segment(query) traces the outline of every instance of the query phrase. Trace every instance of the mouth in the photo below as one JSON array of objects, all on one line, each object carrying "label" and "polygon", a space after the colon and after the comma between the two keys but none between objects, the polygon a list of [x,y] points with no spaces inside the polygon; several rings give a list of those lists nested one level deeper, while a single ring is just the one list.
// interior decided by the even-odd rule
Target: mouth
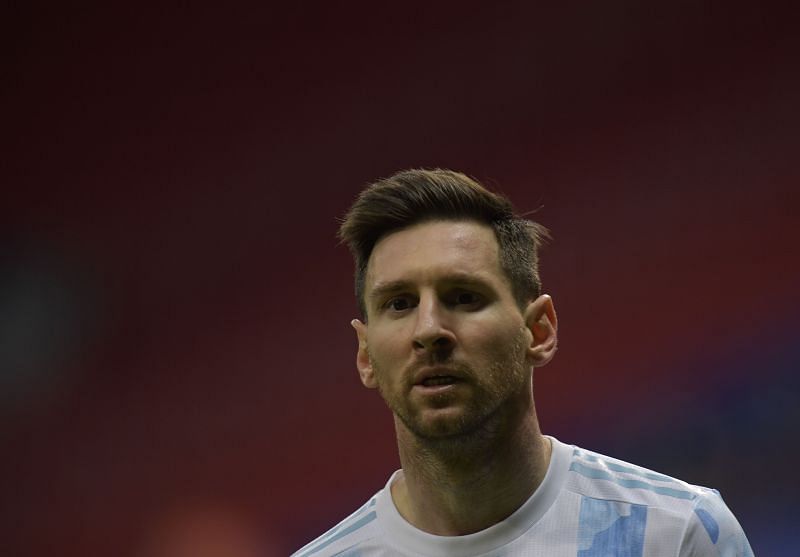
[{"label": "mouth", "polygon": [[434,390],[438,391],[464,381],[464,376],[460,374],[457,370],[447,366],[437,366],[435,367],[429,367],[418,370],[414,378],[414,385],[419,388]]},{"label": "mouth", "polygon": [[426,387],[434,387],[439,386],[450,385],[455,383],[459,380],[456,377],[444,375],[437,375],[433,376],[427,377],[421,381],[417,384]]}]

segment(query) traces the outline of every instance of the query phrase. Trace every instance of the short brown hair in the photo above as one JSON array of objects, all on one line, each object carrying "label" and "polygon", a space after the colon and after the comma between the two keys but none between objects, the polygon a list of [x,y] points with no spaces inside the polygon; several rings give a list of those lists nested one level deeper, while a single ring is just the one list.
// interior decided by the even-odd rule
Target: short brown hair
[{"label": "short brown hair", "polygon": [[489,191],[477,181],[461,173],[444,169],[412,169],[401,171],[367,186],[359,195],[342,222],[338,234],[342,242],[347,244],[354,258],[355,266],[355,293],[363,318],[367,317],[364,295],[367,267],[374,245],[386,235],[419,223],[432,220],[470,220],[485,224],[492,228],[498,242],[501,267],[509,280],[515,298],[520,306],[540,295],[541,287],[538,270],[538,251],[544,239],[549,237],[546,228],[532,221],[515,215],[512,204],[505,196]]}]

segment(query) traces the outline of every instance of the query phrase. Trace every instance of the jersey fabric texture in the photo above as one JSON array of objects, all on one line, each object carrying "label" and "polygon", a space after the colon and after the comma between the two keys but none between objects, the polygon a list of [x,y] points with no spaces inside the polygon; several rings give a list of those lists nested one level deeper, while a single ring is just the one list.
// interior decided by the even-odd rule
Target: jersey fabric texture
[{"label": "jersey fabric texture", "polygon": [[462,536],[436,536],[415,528],[397,512],[389,488],[399,471],[393,474],[386,486],[355,512],[332,529],[296,552],[292,557],[531,557],[752,557],[753,553],[743,531],[717,491],[697,486],[618,460],[562,443],[550,437],[553,449],[550,463],[544,480],[531,497],[507,519],[480,532]]}]

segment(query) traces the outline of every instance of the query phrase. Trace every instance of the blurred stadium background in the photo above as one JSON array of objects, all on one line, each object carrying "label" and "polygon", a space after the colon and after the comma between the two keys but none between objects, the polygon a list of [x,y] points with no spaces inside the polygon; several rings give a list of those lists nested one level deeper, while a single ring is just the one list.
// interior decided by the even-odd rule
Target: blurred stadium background
[{"label": "blurred stadium background", "polygon": [[561,347],[556,361],[536,373],[537,402],[545,431],[571,442],[721,490],[760,556],[796,556],[798,431],[799,197],[800,78],[795,19],[789,6],[737,2],[612,2],[411,3],[378,5],[91,5],[16,3],[4,10],[0,224],[0,417],[3,554],[10,555],[250,556],[286,555],[345,516],[383,484],[397,464],[390,417],[374,393],[361,389],[354,367],[355,342],[348,321],[355,315],[349,255],[334,239],[337,221],[364,183],[402,168],[442,166],[463,170],[505,193],[552,230],[555,239],[542,255],[543,279],[559,310]]}]

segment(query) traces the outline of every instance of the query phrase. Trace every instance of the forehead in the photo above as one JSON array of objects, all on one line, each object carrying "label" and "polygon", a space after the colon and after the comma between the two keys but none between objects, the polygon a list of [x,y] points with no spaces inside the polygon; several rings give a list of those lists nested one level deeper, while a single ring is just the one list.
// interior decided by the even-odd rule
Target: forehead
[{"label": "forehead", "polygon": [[487,225],[471,221],[431,221],[418,224],[387,235],[377,242],[371,254],[367,270],[366,285],[367,292],[377,284],[398,281],[421,282],[438,280],[449,275],[469,275],[491,282],[497,281],[505,283],[505,276],[500,268],[499,246],[493,230]]}]

